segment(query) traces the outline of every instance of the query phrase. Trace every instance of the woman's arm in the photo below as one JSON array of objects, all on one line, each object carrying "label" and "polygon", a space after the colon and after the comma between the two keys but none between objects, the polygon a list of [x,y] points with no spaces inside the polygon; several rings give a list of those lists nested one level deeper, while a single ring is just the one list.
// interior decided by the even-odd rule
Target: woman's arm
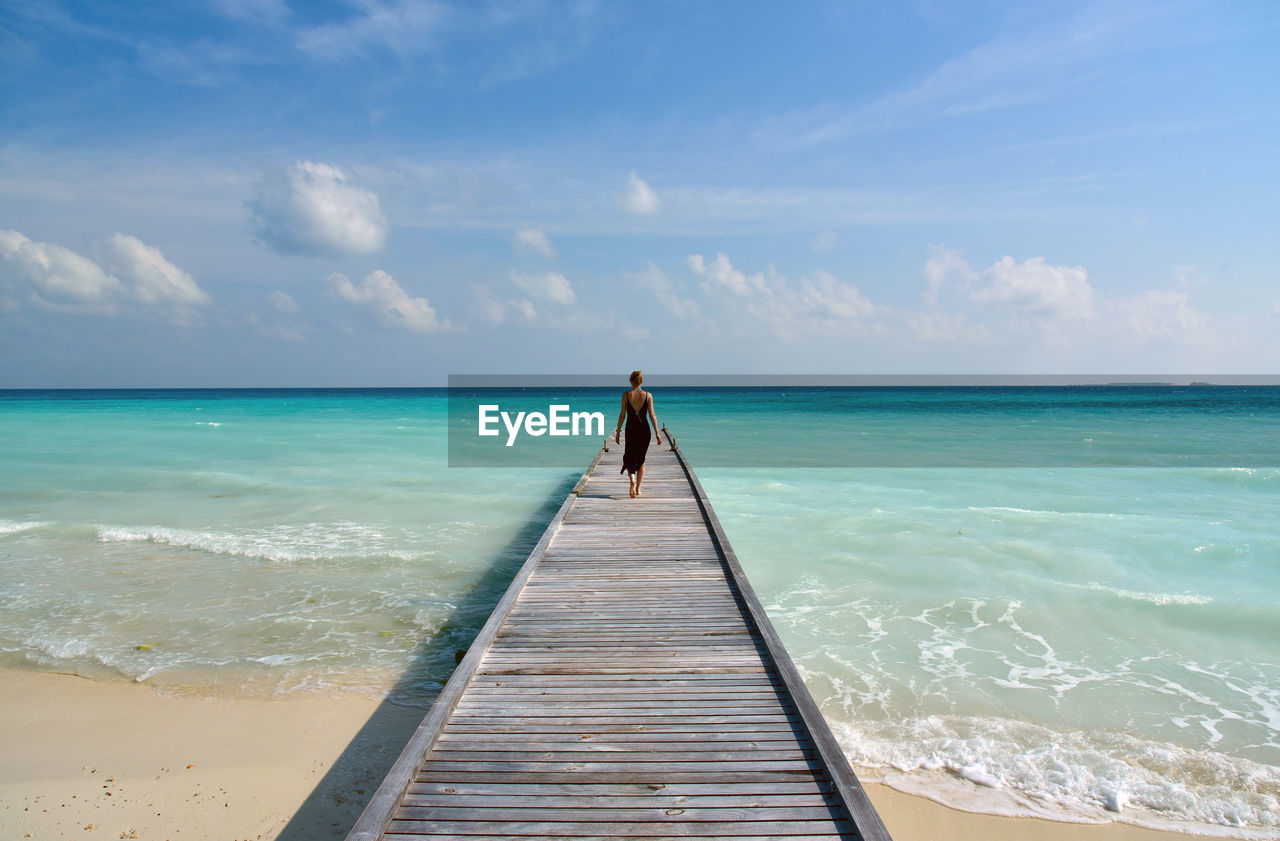
[{"label": "woman's arm", "polygon": [[625,393],[622,397],[622,402],[615,432],[615,442],[620,444],[620,434],[626,415],[626,403],[627,397]]},{"label": "woman's arm", "polygon": [[651,393],[648,400],[648,415],[658,443],[662,444],[662,438],[660,432],[660,428],[657,421],[654,409],[654,401]]}]

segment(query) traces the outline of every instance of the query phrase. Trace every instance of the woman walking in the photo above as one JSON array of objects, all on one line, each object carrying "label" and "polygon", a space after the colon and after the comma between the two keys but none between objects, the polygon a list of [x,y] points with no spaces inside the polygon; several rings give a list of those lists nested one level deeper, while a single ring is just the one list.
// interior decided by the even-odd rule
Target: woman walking
[{"label": "woman walking", "polygon": [[661,445],[662,441],[653,405],[653,396],[641,389],[643,377],[641,370],[634,370],[630,376],[631,389],[623,394],[621,409],[615,434],[615,441],[621,443],[621,434],[625,420],[627,436],[623,457],[622,472],[628,472],[631,498],[640,496],[645,470],[644,463],[650,441],[650,420],[652,424],[652,431]]}]

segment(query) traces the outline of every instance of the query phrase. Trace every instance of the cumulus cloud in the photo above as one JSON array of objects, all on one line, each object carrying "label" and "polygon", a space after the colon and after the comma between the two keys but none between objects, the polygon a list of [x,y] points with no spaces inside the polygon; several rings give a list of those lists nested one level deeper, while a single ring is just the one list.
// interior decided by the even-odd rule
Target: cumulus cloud
[{"label": "cumulus cloud", "polygon": [[623,206],[628,212],[639,215],[651,215],[657,213],[660,208],[660,201],[657,195],[651,187],[633,171],[629,175],[628,186],[622,201]]},{"label": "cumulus cloud", "polygon": [[967,283],[978,279],[977,273],[970,269],[967,263],[960,254],[941,245],[936,245],[931,248],[932,253],[923,270],[928,290],[925,298],[931,303],[935,303],[942,287],[953,278],[958,277]]},{"label": "cumulus cloud", "polygon": [[[612,312],[602,313],[564,306],[565,300],[556,301],[541,287],[547,276],[527,276],[520,276],[527,281],[529,288],[520,287],[532,295],[560,305],[549,309],[540,309],[530,298],[503,298],[482,284],[473,285],[477,311],[482,319],[493,324],[520,324],[535,328],[585,334],[605,332],[618,334],[628,338],[643,339],[649,336],[648,330],[625,321]],[[514,281],[518,273],[512,273]]]},{"label": "cumulus cloud", "polygon": [[130,294],[141,303],[181,306],[192,306],[208,303],[210,299],[198,286],[192,276],[168,261],[158,249],[147,245],[135,237],[117,233],[107,239],[101,250],[104,265],[122,277],[127,278]]},{"label": "cumulus cloud", "polygon": [[371,253],[382,249],[388,235],[389,224],[381,209],[378,197],[373,191],[354,185],[340,168],[321,163],[299,161],[291,166],[267,172],[259,184],[256,195],[249,203],[253,228],[257,236],[268,246],[282,254],[325,255],[339,256]]},{"label": "cumulus cloud", "polygon": [[1094,315],[1094,293],[1083,266],[1072,267],[1051,265],[1042,257],[1031,258],[1019,264],[1011,256],[1005,256],[983,274],[986,285],[976,286],[971,293],[974,300],[1008,302],[1023,308],[1045,312],[1065,318],[1088,318]]},{"label": "cumulus cloud", "polygon": [[511,271],[511,280],[533,298],[565,306],[574,304],[576,296],[571,284],[562,274],[554,272],[539,274],[529,274]]},{"label": "cumulus cloud", "polygon": [[30,301],[51,309],[113,313],[126,292],[120,279],[104,271],[97,263],[59,245],[33,241],[15,230],[0,231],[0,253],[5,261],[5,279],[14,292],[26,292]]},{"label": "cumulus cloud", "polygon": [[1180,290],[1148,290],[1138,295],[1117,302],[1117,309],[1127,321],[1134,336],[1143,341],[1174,340],[1182,342],[1193,342],[1209,328],[1210,320],[1208,316],[1191,307],[1187,292]]},{"label": "cumulus cloud", "polygon": [[381,270],[376,270],[367,275],[359,284],[354,284],[344,275],[337,273],[329,275],[326,281],[332,294],[341,299],[368,308],[376,314],[381,322],[389,326],[425,333],[433,333],[451,329],[451,323],[439,319],[436,311],[425,298],[411,297],[390,274]]},{"label": "cumulus cloud", "polygon": [[[1173,267],[1178,289],[1151,289],[1132,295],[1117,295],[1095,290],[1083,266],[1050,265],[1044,257],[1034,257],[1020,263],[1006,255],[984,271],[976,272],[959,253],[936,245],[923,270],[928,288],[925,300],[936,307],[939,291],[951,281],[967,291],[971,302],[1003,304],[1002,309],[1015,317],[995,326],[994,332],[986,326],[968,321],[961,314],[936,312],[907,314],[908,328],[920,339],[942,341],[949,336],[958,341],[988,343],[998,334],[1009,337],[1030,329],[1045,343],[1061,346],[1101,340],[1142,344],[1165,342],[1189,346],[1206,343],[1212,338],[1212,319],[1191,305],[1188,288],[1206,282],[1193,267]],[[1000,318],[998,310],[987,313],[989,317]]]},{"label": "cumulus cloud", "polygon": [[498,324],[510,321],[528,323],[537,321],[538,313],[533,302],[527,299],[502,299],[483,284],[477,284],[472,287],[476,297],[477,308],[482,318],[494,324]]},{"label": "cumulus cloud", "polygon": [[650,261],[641,272],[624,272],[625,277],[634,283],[652,291],[665,308],[677,317],[685,318],[697,315],[700,310],[696,301],[681,297],[676,293],[673,283],[661,269]]},{"label": "cumulus cloud", "polygon": [[861,292],[856,285],[841,281],[829,272],[820,271],[793,284],[770,264],[767,271],[749,275],[735,268],[725,253],[719,253],[710,263],[700,254],[691,255],[687,261],[691,270],[705,279],[704,292],[723,303],[740,308],[781,335],[791,336],[810,330],[845,328],[867,323],[878,309]]},{"label": "cumulus cloud", "polygon": [[535,253],[553,260],[556,256],[556,251],[548,236],[542,230],[535,228],[520,228],[514,235],[514,244],[518,250]]},{"label": "cumulus cloud", "polygon": [[179,317],[185,317],[193,307],[208,303],[210,299],[191,276],[166,259],[160,251],[131,236],[117,233],[107,238],[99,247],[99,261],[92,260],[57,244],[33,241],[16,230],[0,230],[0,256],[3,260],[0,279],[12,293],[46,309],[55,311],[112,314],[128,307],[164,309]]},{"label": "cumulus cloud", "polygon": [[792,293],[798,305],[794,307],[800,314],[826,320],[846,322],[867,319],[875,313],[875,307],[860,291],[856,285],[843,282],[827,271],[818,270],[811,279],[804,280]]},{"label": "cumulus cloud", "polygon": [[733,267],[727,255],[719,253],[712,263],[707,263],[704,257],[700,254],[691,255],[687,261],[690,268],[695,273],[707,279],[704,289],[710,294],[725,293],[736,296],[744,297],[756,294],[763,296],[768,296],[768,286],[762,272],[749,277]]}]

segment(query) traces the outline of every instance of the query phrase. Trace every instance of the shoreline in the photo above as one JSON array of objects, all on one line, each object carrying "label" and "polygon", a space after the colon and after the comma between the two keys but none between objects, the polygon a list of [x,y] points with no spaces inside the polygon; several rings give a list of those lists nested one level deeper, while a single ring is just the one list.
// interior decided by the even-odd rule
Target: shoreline
[{"label": "shoreline", "polygon": [[[96,681],[68,674],[0,668],[0,833],[7,838],[235,839],[239,841],[298,841],[315,838],[343,838],[424,714],[424,710],[361,696],[266,699],[202,698],[158,693],[147,685]],[[1203,834],[1141,827],[1124,821],[1097,824],[964,812],[877,782],[863,784],[896,841],[920,841],[944,836],[955,841],[1069,841],[1182,841],[1225,834],[1226,828],[1206,827]]]}]

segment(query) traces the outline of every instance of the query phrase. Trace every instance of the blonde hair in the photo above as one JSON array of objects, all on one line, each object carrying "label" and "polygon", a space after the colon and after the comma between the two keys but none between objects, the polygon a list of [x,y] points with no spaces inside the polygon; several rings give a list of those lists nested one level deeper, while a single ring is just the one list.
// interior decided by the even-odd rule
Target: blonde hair
[{"label": "blonde hair", "polygon": [[641,370],[637,369],[632,372],[629,379],[633,387],[639,386],[643,381],[643,375]]}]

